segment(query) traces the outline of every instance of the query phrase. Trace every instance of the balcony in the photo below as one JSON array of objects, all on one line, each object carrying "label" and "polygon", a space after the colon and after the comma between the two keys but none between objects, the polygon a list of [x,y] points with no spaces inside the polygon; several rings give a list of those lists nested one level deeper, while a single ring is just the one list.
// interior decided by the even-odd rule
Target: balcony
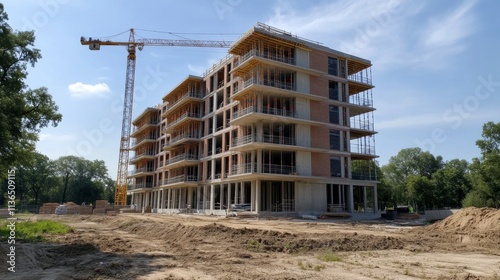
[{"label": "balcony", "polygon": [[143,173],[150,173],[155,171],[154,168],[150,167],[143,167],[145,168],[140,168],[132,170],[128,172],[129,176],[132,176]]},{"label": "balcony", "polygon": [[169,148],[173,146],[181,143],[186,141],[195,140],[200,140],[201,135],[199,132],[195,131],[193,132],[189,132],[180,134],[170,139],[163,147],[165,149]]},{"label": "balcony", "polygon": [[174,177],[165,179],[164,182],[165,185],[180,183],[187,183],[185,182],[195,183],[198,181],[198,177],[195,175],[180,175]]},{"label": "balcony", "polygon": [[295,65],[295,59],[292,57],[277,56],[277,55],[269,53],[261,53],[254,49],[252,49],[244,55],[239,58],[239,60],[235,61],[234,65],[234,69],[235,68],[242,64],[246,61],[253,57],[259,57],[289,64],[294,65]]},{"label": "balcony", "polygon": [[183,114],[178,118],[170,122],[167,122],[167,126],[165,127],[164,132],[167,133],[171,132],[174,128],[184,122],[184,121],[200,119],[201,118],[201,114],[200,113],[186,112]]},{"label": "balcony", "polygon": [[198,101],[202,101],[203,97],[203,93],[201,92],[188,92],[180,96],[180,98],[173,102],[168,104],[166,107],[166,110],[162,113],[164,114],[175,109],[176,108],[189,101],[194,100]]},{"label": "balcony", "polygon": [[192,161],[190,162],[194,161],[196,162],[199,158],[198,156],[194,154],[189,154],[185,153],[173,157],[169,159],[166,161],[166,165],[172,168],[172,165],[183,162],[188,163],[186,162]]},{"label": "balcony", "polygon": [[150,126],[155,126],[160,122],[157,120],[149,120],[149,121],[139,125],[140,126],[134,126],[133,130],[131,134],[132,135],[140,131],[141,131]]},{"label": "balcony", "polygon": [[350,128],[353,129],[363,130],[370,131],[374,131],[374,126],[373,122],[360,120],[351,120],[350,123]]},{"label": "balcony", "polygon": [[263,135],[261,140],[257,140],[255,135],[247,135],[245,136],[233,138],[232,143],[232,147],[236,147],[241,146],[252,143],[266,143],[284,145],[289,145],[294,146],[296,145],[296,141],[295,137],[287,137],[272,135]]},{"label": "balcony", "polygon": [[137,161],[141,159],[154,159],[156,155],[152,152],[144,152],[146,153],[137,154],[134,156],[130,158],[130,162],[133,163],[131,162]]},{"label": "balcony", "polygon": [[257,165],[255,164],[249,163],[245,163],[243,164],[237,165],[233,165],[232,168],[232,175],[237,175],[253,173],[257,172]]},{"label": "balcony", "polygon": [[264,107],[250,106],[246,108],[238,111],[233,114],[233,120],[246,115],[253,113],[258,113],[287,117],[294,117],[294,115],[293,111],[289,110],[272,108]]},{"label": "balcony", "polygon": [[[150,142],[155,141],[156,141],[156,138],[152,136],[145,136],[147,137],[137,138],[133,139],[131,143],[131,147],[133,148],[133,147],[142,143],[146,141]],[[147,141],[150,140],[152,141]]]},{"label": "balcony", "polygon": [[375,146],[373,145],[368,145],[351,143],[350,145],[351,149],[351,153],[355,153],[359,154],[370,155],[375,156]]},{"label": "balcony", "polygon": [[280,89],[290,90],[295,91],[296,87],[295,83],[291,83],[283,81],[277,80],[266,80],[262,81],[261,79],[254,77],[251,78],[243,82],[242,85],[237,88],[234,88],[234,94],[238,93],[240,91],[253,85],[260,85],[272,87]]},{"label": "balcony", "polygon": [[349,97],[349,103],[352,104],[360,106],[369,107],[373,107],[373,100],[370,98],[365,98],[361,97],[358,95],[353,95]]},{"label": "balcony", "polygon": [[296,175],[296,168],[297,167],[288,165],[272,164],[263,164],[262,167],[262,173],[279,174],[289,174]]},{"label": "balcony", "polygon": [[346,78],[351,81],[353,81],[359,83],[370,85],[372,85],[372,81],[371,77],[368,77],[368,75],[362,75],[363,72],[358,72],[358,73],[351,75],[350,75]]},{"label": "balcony", "polygon": [[355,180],[375,181],[377,181],[377,177],[376,172],[372,171],[372,172],[367,171],[365,172],[354,172],[353,170],[352,175],[352,179]]},{"label": "balcony", "polygon": [[153,184],[148,182],[149,183],[143,183],[131,184],[127,186],[127,190],[131,191],[132,190],[138,190],[145,189],[149,189],[153,187]]}]

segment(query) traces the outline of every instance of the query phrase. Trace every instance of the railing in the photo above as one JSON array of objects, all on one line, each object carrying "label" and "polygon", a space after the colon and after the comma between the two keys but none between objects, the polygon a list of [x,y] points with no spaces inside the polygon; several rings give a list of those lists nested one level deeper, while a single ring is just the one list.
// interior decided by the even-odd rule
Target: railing
[{"label": "railing", "polygon": [[190,154],[184,153],[171,158],[167,160],[166,164],[168,165],[171,164],[184,160],[198,160],[198,158],[196,155],[192,154]]},{"label": "railing", "polygon": [[145,153],[139,154],[132,157],[129,159],[132,161],[144,156],[155,156],[155,154],[151,152],[147,152]]},{"label": "railing", "polygon": [[263,135],[262,138],[262,142],[267,143],[279,144],[286,145],[296,145],[296,139],[293,137],[287,137],[272,135]]},{"label": "railing", "polygon": [[372,122],[368,121],[351,120],[350,123],[350,127],[352,128],[364,130],[370,131],[374,131],[374,125]]},{"label": "railing", "polygon": [[356,95],[354,95],[349,97],[349,103],[361,106],[369,107],[373,107],[373,101],[372,99],[360,97]]},{"label": "railing", "polygon": [[196,182],[198,181],[198,177],[195,175],[180,175],[174,177],[165,179],[165,181],[164,181],[166,185],[171,184],[183,182]]},{"label": "railing", "polygon": [[175,120],[171,122],[168,122],[166,128],[169,128],[173,126],[178,123],[187,118],[201,118],[201,115],[198,113],[189,112],[185,112],[185,113]]},{"label": "railing", "polygon": [[156,140],[156,138],[152,136],[145,136],[147,137],[143,137],[139,139],[136,139],[138,138],[132,140],[132,146],[134,146],[143,142],[147,140]]},{"label": "railing", "polygon": [[279,109],[275,108],[261,107],[254,106],[250,106],[246,108],[238,111],[233,114],[233,119],[235,119],[248,114],[253,113],[260,113],[272,115],[276,115],[288,117],[294,117],[294,115],[293,111],[289,110]]},{"label": "railing", "polygon": [[266,79],[263,81],[254,77],[252,77],[242,83],[242,85],[237,88],[234,89],[234,93],[236,93],[254,84],[268,86],[282,89],[291,90],[296,90],[296,88],[295,83],[291,83],[278,80],[268,80]]},{"label": "railing", "polygon": [[238,137],[236,137],[232,139],[232,143],[233,147],[235,147],[243,145],[254,142],[255,140],[255,136],[251,134],[249,135]]},{"label": "railing", "polygon": [[186,138],[196,138],[194,139],[200,138],[200,133],[196,132],[190,132],[181,134],[169,140],[163,147],[171,146],[172,145]]},{"label": "railing", "polygon": [[361,180],[376,181],[377,179],[376,173],[373,171],[366,171],[364,172],[352,172],[352,179],[355,180]]},{"label": "railing", "polygon": [[233,165],[232,168],[232,173],[233,175],[238,174],[242,174],[253,173],[257,171],[256,164],[250,163],[246,163],[238,165]]},{"label": "railing", "polygon": [[280,62],[283,62],[288,64],[295,65],[295,59],[292,57],[280,57],[270,53],[261,53],[254,49],[252,49],[244,55],[239,57],[239,60],[235,61],[234,66],[235,68],[249,59],[254,56],[260,57]]},{"label": "railing", "polygon": [[262,173],[281,174],[296,174],[296,167],[294,166],[285,165],[273,164],[263,164],[262,167]]},{"label": "railing", "polygon": [[150,167],[143,167],[145,168],[140,168],[129,171],[128,174],[131,175],[139,173],[150,172],[154,172],[154,168]]},{"label": "railing", "polygon": [[155,125],[159,123],[159,121],[157,120],[149,120],[149,121],[139,125],[140,126],[135,126],[132,133],[134,133],[146,126],[149,125]]},{"label": "railing", "polygon": [[370,85],[372,85],[372,79],[366,76],[362,75],[359,74],[359,73],[355,73],[357,74],[349,75],[347,79],[353,81],[362,83]]},{"label": "railing", "polygon": [[136,184],[131,184],[127,186],[127,190],[141,189],[148,188],[152,188],[153,186],[153,184],[151,183],[140,183]]},{"label": "railing", "polygon": [[370,155],[376,155],[375,152],[375,146],[373,145],[365,145],[361,144],[351,143],[350,145],[351,149],[351,153],[365,154]]},{"label": "railing", "polygon": [[172,103],[167,105],[166,108],[167,111],[172,108],[174,107],[181,102],[189,98],[195,98],[202,99],[203,97],[203,93],[199,92],[188,92],[184,94],[178,99]]}]

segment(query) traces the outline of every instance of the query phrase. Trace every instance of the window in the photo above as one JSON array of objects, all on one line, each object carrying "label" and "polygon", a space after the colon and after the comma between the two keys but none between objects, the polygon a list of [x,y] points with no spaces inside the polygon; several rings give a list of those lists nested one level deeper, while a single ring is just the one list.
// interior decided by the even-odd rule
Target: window
[{"label": "window", "polygon": [[340,131],[338,130],[330,130],[330,149],[335,150],[340,150]]},{"label": "window", "polygon": [[329,98],[333,100],[339,100],[339,90],[338,83],[334,81],[329,81]]},{"label": "window", "polygon": [[329,108],[329,119],[330,123],[335,124],[340,124],[339,115],[339,108],[338,106],[330,105]]},{"label": "window", "polygon": [[331,75],[338,76],[338,59],[333,57],[328,57],[328,74]]},{"label": "window", "polygon": [[341,177],[341,158],[338,156],[331,156],[330,159],[330,167],[331,177]]}]

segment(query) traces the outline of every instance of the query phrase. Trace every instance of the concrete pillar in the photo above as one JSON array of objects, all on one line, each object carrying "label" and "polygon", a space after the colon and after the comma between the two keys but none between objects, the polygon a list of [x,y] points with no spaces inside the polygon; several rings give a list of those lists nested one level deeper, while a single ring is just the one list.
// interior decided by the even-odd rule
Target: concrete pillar
[{"label": "concrete pillar", "polygon": [[260,200],[261,194],[260,196],[261,188],[261,182],[260,180],[256,180],[255,189],[255,212],[258,213],[259,213],[260,209]]},{"label": "concrete pillar", "polygon": [[230,183],[228,184],[227,185],[227,209],[230,210],[231,208],[231,188],[232,184]]},{"label": "concrete pillar", "polygon": [[196,209],[202,209],[202,207],[199,207],[202,205],[199,205],[199,203],[202,199],[201,198],[201,187],[196,187],[197,194],[196,195]]},{"label": "concrete pillar", "polygon": [[240,183],[238,182],[236,183],[235,184],[235,191],[234,198],[235,204],[239,204],[240,203],[239,200],[239,185]]},{"label": "concrete pillar", "polygon": [[206,209],[207,195],[207,187],[205,184],[203,187],[203,209]]},{"label": "concrete pillar", "polygon": [[171,189],[167,189],[167,209],[170,209],[171,207]]},{"label": "concrete pillar", "polygon": [[226,185],[222,184],[220,186],[220,210],[223,210],[224,200],[224,186]]},{"label": "concrete pillar", "polygon": [[162,189],[162,193],[161,206],[162,209],[165,209],[165,204],[166,190],[164,189]]},{"label": "concrete pillar", "polygon": [[257,149],[256,154],[257,152],[256,156],[257,164],[257,170],[256,172],[258,173],[262,173],[262,161],[263,163],[262,156],[262,151],[261,149]]},{"label": "concrete pillar", "polygon": [[178,194],[178,209],[181,209],[183,197],[183,189],[179,189],[177,190]]},{"label": "concrete pillar", "polygon": [[214,184],[211,184],[210,187],[210,210],[212,211],[214,210],[215,202],[215,188]]},{"label": "concrete pillar", "polygon": [[255,181],[251,181],[251,196],[250,200],[251,204],[251,211],[255,211],[255,186],[256,182]]},{"label": "concrete pillar", "polygon": [[365,186],[363,186],[363,203],[364,211],[362,212],[366,213],[367,211],[368,204],[367,201],[367,187]]},{"label": "concrete pillar", "polygon": [[[251,158],[250,171],[249,169],[250,173],[253,173],[254,170],[254,166],[253,165],[256,160],[256,152],[254,149],[251,153]],[[257,172],[259,172],[258,169]]]},{"label": "concrete pillar", "polygon": [[353,186],[352,184],[348,186],[348,193],[347,198],[348,196],[348,203],[347,201],[348,207],[348,212],[352,213],[354,212],[354,208],[353,191]]},{"label": "concrete pillar", "polygon": [[378,190],[377,186],[373,186],[374,190],[373,188],[373,201],[374,213],[377,213],[379,211],[378,206]]},{"label": "concrete pillar", "polygon": [[190,187],[188,187],[187,192],[187,203],[191,209],[193,208],[192,195],[192,188]]},{"label": "concrete pillar", "polygon": [[241,190],[240,188],[241,203],[245,203],[246,199],[245,201],[245,189],[244,191],[245,186],[244,182],[240,182],[240,186]]}]

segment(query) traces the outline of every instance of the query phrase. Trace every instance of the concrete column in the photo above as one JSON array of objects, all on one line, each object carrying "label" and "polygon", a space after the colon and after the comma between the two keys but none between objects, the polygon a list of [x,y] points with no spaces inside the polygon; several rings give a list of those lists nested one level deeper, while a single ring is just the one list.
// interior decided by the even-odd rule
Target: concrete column
[{"label": "concrete column", "polygon": [[353,186],[352,184],[348,186],[348,203],[347,201],[348,207],[348,212],[353,213],[354,211],[353,191]]},{"label": "concrete column", "polygon": [[202,199],[201,198],[201,187],[196,187],[197,194],[196,195],[196,209],[202,209],[202,207],[200,207],[199,203]]},{"label": "concrete column", "polygon": [[263,163],[262,156],[262,151],[261,149],[257,149],[256,154],[257,152],[256,156],[257,164],[257,173],[262,173],[262,161]]},{"label": "concrete column", "polygon": [[227,193],[227,209],[231,210],[229,209],[231,209],[230,205],[231,207],[231,188],[232,184],[230,183],[228,184],[227,185],[228,188]]},{"label": "concrete column", "polygon": [[158,190],[156,193],[157,197],[156,206],[157,209],[161,208],[161,204],[160,206],[161,200],[161,190]]},{"label": "concrete column", "polygon": [[220,186],[220,207],[221,209],[219,210],[223,210],[224,200],[224,186],[226,185],[222,184]]},{"label": "concrete column", "polygon": [[178,209],[181,209],[183,197],[183,189],[179,189],[177,190],[178,194]]},{"label": "concrete column", "polygon": [[240,182],[240,186],[241,190],[240,188],[241,203],[244,203],[246,201],[245,198],[244,183],[245,182]]},{"label": "concrete column", "polygon": [[215,188],[214,184],[211,184],[210,187],[210,210],[212,211],[214,210],[215,202]]},{"label": "concrete column", "polygon": [[240,183],[238,182],[236,183],[235,184],[235,191],[234,198],[235,204],[239,204],[240,203],[239,200],[239,185]]},{"label": "concrete column", "polygon": [[167,209],[170,209],[171,207],[171,189],[167,189]]},{"label": "concrete column", "polygon": [[207,187],[205,184],[203,187],[203,209],[206,209],[207,193]]},{"label": "concrete column", "polygon": [[[256,159],[256,152],[254,149],[251,153],[251,162],[250,173],[253,173],[254,167],[253,169],[253,165]],[[257,172],[259,172],[258,169]]]},{"label": "concrete column", "polygon": [[261,185],[261,181],[257,179],[256,181],[255,188],[255,212],[258,213],[259,213],[260,209],[260,199]]},{"label": "concrete column", "polygon": [[251,211],[255,211],[255,186],[256,182],[255,181],[251,181],[251,199],[250,197],[251,205]]},{"label": "concrete column", "polygon": [[372,187],[374,188],[373,193],[373,201],[374,201],[373,205],[374,209],[374,213],[377,213],[379,211],[378,206],[378,190],[377,186]]},{"label": "concrete column", "polygon": [[187,204],[190,205],[191,209],[193,208],[192,195],[192,188],[190,187],[188,187],[187,192]]},{"label": "concrete column", "polygon": [[363,204],[365,214],[367,211],[367,205],[368,207],[367,198],[367,187],[365,186],[363,186]]},{"label": "concrete column", "polygon": [[162,197],[161,208],[164,209],[165,209],[165,205],[166,191],[165,189],[162,189]]}]

